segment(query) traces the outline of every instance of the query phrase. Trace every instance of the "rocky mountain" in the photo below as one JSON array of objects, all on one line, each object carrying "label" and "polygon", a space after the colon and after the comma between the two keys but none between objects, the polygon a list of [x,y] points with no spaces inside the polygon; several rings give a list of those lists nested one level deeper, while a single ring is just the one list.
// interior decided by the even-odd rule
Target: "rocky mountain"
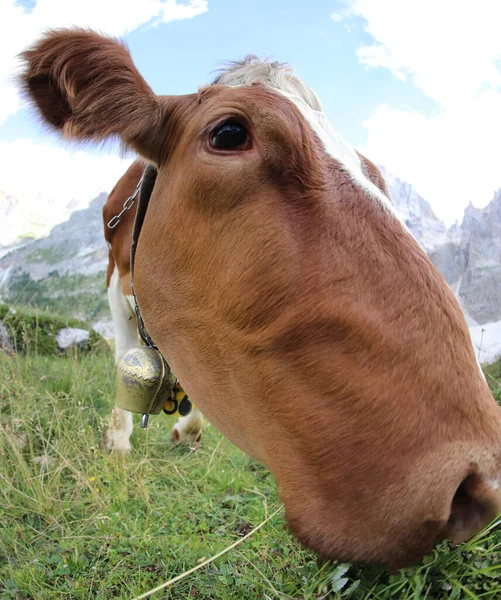
[{"label": "rocky mountain", "polygon": [[55,226],[46,237],[25,242],[19,246],[0,256],[0,302],[34,305],[65,316],[79,318],[91,322],[97,331],[107,337],[112,337],[111,320],[107,304],[104,275],[108,260],[108,249],[103,237],[102,208],[106,199],[106,194],[101,194],[91,202],[87,208],[72,212],[68,220]]},{"label": "rocky mountain", "polygon": [[444,223],[436,217],[428,202],[421,197],[412,186],[385,172],[389,191],[399,213],[412,234],[428,254],[453,290],[464,312],[478,357],[481,362],[491,362],[501,355],[501,188],[494,196],[491,202],[483,209],[478,209],[471,205],[466,208],[461,224],[456,223],[447,229]]},{"label": "rocky mountain", "polygon": [[[398,212],[412,234],[429,255],[456,294],[471,328],[472,336],[481,360],[489,361],[501,352],[501,189],[497,192],[489,205],[482,210],[469,206],[465,211],[463,220],[449,228],[436,216],[428,202],[419,195],[413,186],[383,170],[391,196]],[[0,244],[0,298],[11,302],[32,303],[67,315],[91,320],[104,335],[110,335],[110,318],[105,295],[104,283],[108,252],[103,236],[102,209],[106,195],[102,194],[89,204],[88,208],[72,212],[68,220],[55,226],[47,236],[36,240],[23,240],[22,245],[7,252]]]},{"label": "rocky mountain", "polygon": [[18,246],[25,241],[39,238],[48,235],[55,224],[66,221],[74,211],[84,207],[83,203],[73,199],[68,202],[57,201],[38,194],[34,197],[23,194],[15,196],[0,190],[0,221],[2,225],[0,232],[0,256],[4,255],[6,248]]},{"label": "rocky mountain", "polygon": [[407,226],[409,230],[425,251],[429,254],[433,252],[438,248],[448,241],[448,231],[444,223],[436,217],[429,203],[419,195],[412,185],[396,177],[380,166],[385,178],[389,192],[398,213]]},{"label": "rocky mountain", "polygon": [[69,219],[53,227],[48,235],[24,244],[3,256],[0,260],[0,282],[19,277],[23,272],[36,281],[46,278],[52,272],[56,270],[60,275],[92,275],[106,270],[108,251],[103,237],[102,208],[106,199],[106,194],[101,194],[91,202],[87,208],[70,213]]},{"label": "rocky mountain", "polygon": [[412,234],[428,254],[455,292],[471,326],[481,325],[501,319],[501,188],[494,196],[488,206],[483,209],[478,209],[471,205],[466,208],[461,224],[457,223],[448,228],[437,218],[428,202],[419,195],[411,185],[400,180],[383,169],[390,194],[399,214]]},{"label": "rocky mountain", "polygon": [[471,205],[466,208],[457,236],[433,251],[430,256],[462,302],[463,308],[475,323],[480,325],[501,319],[501,190],[499,190],[486,208],[478,209]]}]

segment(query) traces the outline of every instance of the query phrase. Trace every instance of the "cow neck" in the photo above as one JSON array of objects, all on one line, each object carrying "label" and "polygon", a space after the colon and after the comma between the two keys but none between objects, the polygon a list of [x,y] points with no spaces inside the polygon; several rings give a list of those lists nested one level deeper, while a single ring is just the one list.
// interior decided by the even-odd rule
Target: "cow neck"
[{"label": "cow neck", "polygon": [[[136,213],[134,222],[132,242],[130,252],[130,278],[132,293],[134,301],[134,308],[139,335],[146,346],[153,348],[158,354],[161,360],[162,368],[162,381],[170,371],[170,367],[164,357],[147,332],[137,299],[134,286],[134,268],[137,245],[144,220],[158,172],[153,166],[149,165],[145,169],[141,178],[138,184],[138,199]],[[142,415],[141,422],[141,427],[146,428],[148,424],[150,410]]]},{"label": "cow neck", "polygon": [[[130,252],[130,277],[132,293],[134,301],[134,309],[138,331],[141,339],[146,346],[153,349],[159,355],[161,367],[160,381],[164,381],[171,372],[170,367],[164,357],[147,332],[134,289],[134,268],[137,245],[146,213],[157,175],[157,170],[151,166],[147,166],[132,195],[126,199],[120,212],[109,221],[107,225],[111,230],[119,224],[124,213],[132,208],[137,199],[137,207],[134,222],[132,241]],[[185,397],[181,401],[181,405],[185,406],[184,414],[180,413],[183,417],[191,411],[192,405],[176,379],[168,400],[163,409],[166,414],[177,414],[180,404],[177,398],[181,390]],[[153,398],[148,410],[142,414],[141,427],[146,428],[148,423],[149,417],[154,407],[161,385]]]}]

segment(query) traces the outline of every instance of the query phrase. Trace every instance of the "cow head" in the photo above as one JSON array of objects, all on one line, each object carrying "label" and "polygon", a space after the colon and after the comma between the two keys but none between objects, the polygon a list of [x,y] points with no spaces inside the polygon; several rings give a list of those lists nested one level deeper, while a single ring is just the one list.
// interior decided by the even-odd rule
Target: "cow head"
[{"label": "cow head", "polygon": [[135,287],[147,329],[199,408],[230,440],[267,465],[275,475],[291,528],[304,544],[331,558],[399,566],[415,560],[441,539],[466,540],[500,511],[501,443],[501,414],[479,369],[463,315],[450,289],[392,210],[380,172],[332,132],[313,93],[281,66],[246,63],[232,68],[212,85],[187,96],[156,96],[136,70],[124,45],[87,30],[51,31],[24,54],[23,87],[45,121],[68,139],[98,141],[115,136],[158,168],[158,176],[139,240],[135,269]]}]

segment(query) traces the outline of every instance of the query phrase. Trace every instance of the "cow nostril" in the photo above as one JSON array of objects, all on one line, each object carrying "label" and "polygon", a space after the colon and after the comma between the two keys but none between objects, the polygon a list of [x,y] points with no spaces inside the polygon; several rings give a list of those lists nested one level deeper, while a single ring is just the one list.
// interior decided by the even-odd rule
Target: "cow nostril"
[{"label": "cow nostril", "polygon": [[459,486],[452,500],[451,511],[448,523],[451,527],[462,529],[473,521],[478,522],[480,521],[485,511],[483,506],[474,498],[470,495],[469,486],[471,479],[475,475],[470,475]]},{"label": "cow nostril", "polygon": [[455,543],[465,541],[477,533],[495,517],[500,509],[500,496],[493,483],[477,474],[472,474],[465,478],[457,489],[452,501],[450,514],[447,525],[448,537]]}]

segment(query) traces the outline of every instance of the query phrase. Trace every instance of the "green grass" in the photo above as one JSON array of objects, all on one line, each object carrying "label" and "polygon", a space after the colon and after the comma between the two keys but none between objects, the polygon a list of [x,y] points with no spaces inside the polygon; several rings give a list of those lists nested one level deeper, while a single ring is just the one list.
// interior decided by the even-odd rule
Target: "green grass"
[{"label": "green grass", "polygon": [[501,358],[489,365],[484,365],[483,369],[494,396],[499,404],[501,404]]},{"label": "green grass", "polygon": [[[83,599],[132,598],[181,573],[228,546],[260,523],[280,505],[271,474],[230,444],[213,428],[206,424],[201,448],[196,452],[170,445],[170,429],[174,420],[163,416],[152,417],[149,430],[134,429],[132,454],[124,459],[106,455],[99,445],[113,401],[113,359],[109,352],[102,351],[72,356],[0,356],[0,599]],[[415,567],[390,575],[380,568],[361,568],[322,562],[299,546],[287,531],[282,512],[248,540],[217,561],[155,596],[155,598],[236,599],[436,599],[501,598],[501,530],[496,524],[470,542],[451,550],[445,543]]]}]

